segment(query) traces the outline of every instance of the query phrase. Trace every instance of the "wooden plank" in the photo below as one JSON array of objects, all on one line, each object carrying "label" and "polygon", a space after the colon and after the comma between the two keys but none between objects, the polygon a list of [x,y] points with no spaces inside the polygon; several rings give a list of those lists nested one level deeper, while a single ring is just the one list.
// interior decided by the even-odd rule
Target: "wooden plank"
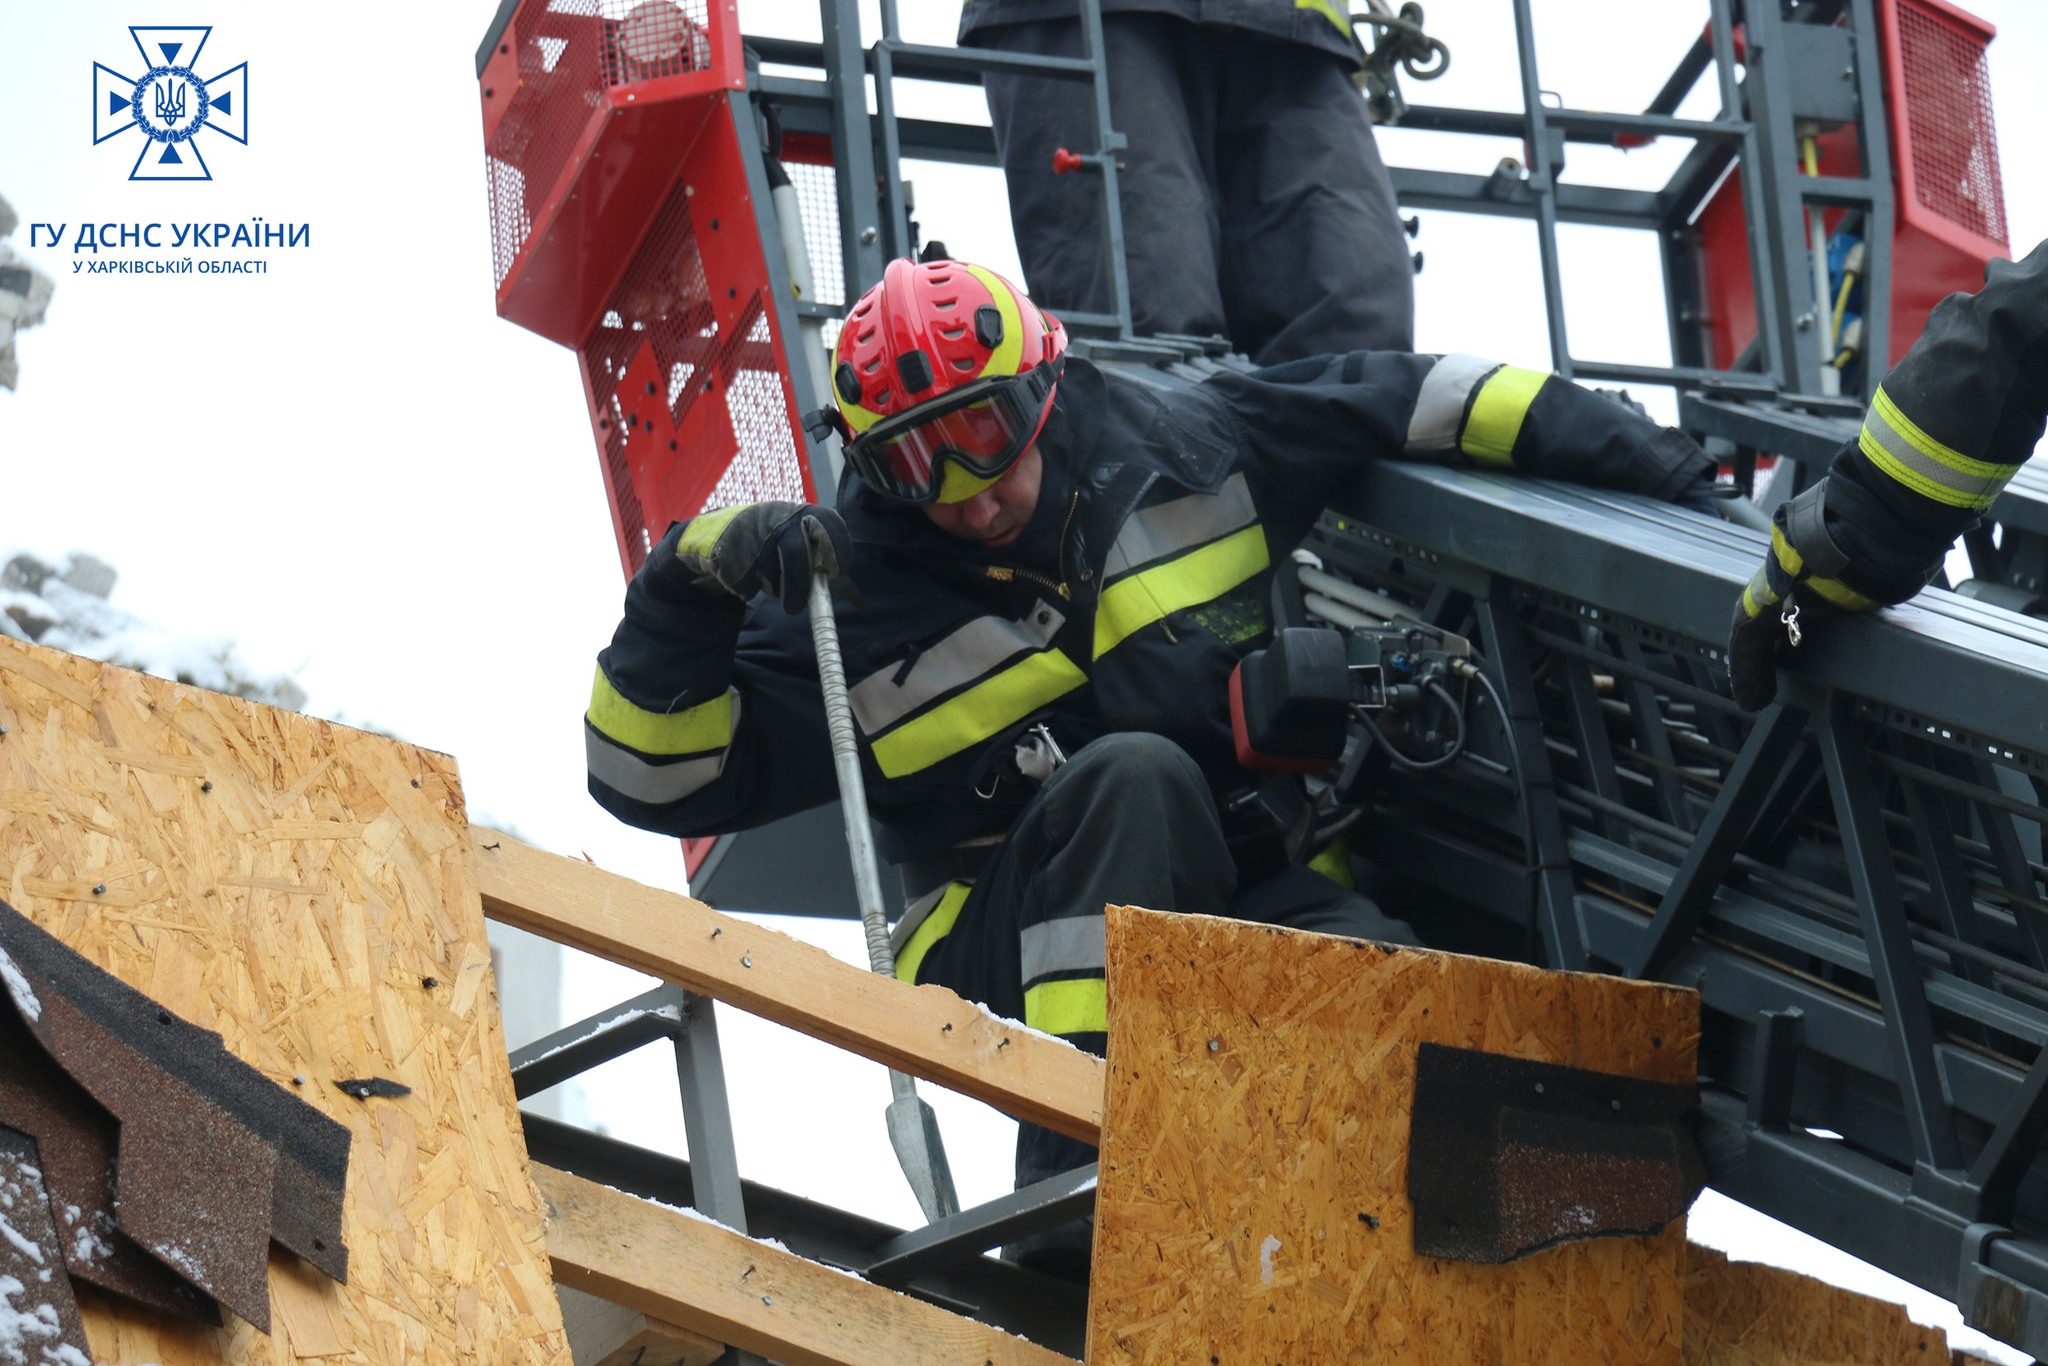
[{"label": "wooden plank", "polygon": [[677,1326],[649,1318],[642,1313],[558,1284],[557,1292],[575,1366],[711,1366],[728,1351],[727,1345]]},{"label": "wooden plank", "polygon": [[1762,1264],[1730,1261],[1723,1253],[1694,1244],[1686,1249],[1684,1362],[1689,1366],[1834,1366],[1838,1363],[1893,1362],[1939,1363],[1951,1359],[1944,1331],[1913,1322],[1901,1305],[1839,1288],[1802,1274]]},{"label": "wooden plank", "polygon": [[738,1233],[722,1225],[537,1164],[534,1174],[549,1207],[548,1248],[558,1283],[791,1366],[872,1366],[876,1363],[941,1366],[1072,1366],[1071,1359],[1009,1334]]},{"label": "wooden plank", "polygon": [[475,866],[486,913],[499,921],[617,962],[978,1099],[1007,1113],[1092,1143],[1101,1131],[1104,1067],[1100,1059],[998,1017],[938,986],[914,987],[844,963],[820,948],[716,911],[694,899],[646,886],[582,861],[547,854],[494,831],[474,830]]},{"label": "wooden plank", "polygon": [[[95,1362],[118,1363],[477,1362],[567,1365],[568,1352],[548,1271],[541,1204],[526,1169],[455,764],[446,756],[310,718],[0,638],[0,896],[101,967],[222,1038],[234,1054],[353,1130],[343,1221],[351,1274],[344,1287],[274,1250],[270,1272],[274,1335],[235,1319],[215,1330],[178,1324],[82,1288],[80,1302]],[[413,1088],[410,1096],[362,1101],[336,1090],[337,1078],[388,1077]]]},{"label": "wooden plank", "polygon": [[1615,1363],[1679,1366],[1683,1220],[1654,1236],[1573,1242],[1502,1266],[1444,1261],[1415,1255],[1405,1178],[1418,1044],[1428,1041],[1667,1082],[1692,1081],[1698,1035],[1696,994],[1677,988],[1374,944],[1224,920],[1111,907],[1108,920],[1109,1092],[1102,1147],[1088,1341],[1092,1366],[1142,1362]]}]

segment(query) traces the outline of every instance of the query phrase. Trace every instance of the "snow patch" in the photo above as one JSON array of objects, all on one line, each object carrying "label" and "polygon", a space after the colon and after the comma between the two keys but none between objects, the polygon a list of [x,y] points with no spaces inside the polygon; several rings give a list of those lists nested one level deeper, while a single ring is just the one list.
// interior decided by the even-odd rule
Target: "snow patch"
[{"label": "snow patch", "polygon": [[91,1366],[86,1358],[61,1341],[62,1326],[54,1304],[30,1298],[26,1284],[12,1275],[0,1275],[0,1366]]},{"label": "snow patch", "polygon": [[40,1003],[28,980],[4,949],[0,949],[0,982],[4,984],[16,1007],[31,1026],[40,1020]]},{"label": "snow patch", "polygon": [[1282,1242],[1277,1236],[1269,1235],[1261,1242],[1259,1254],[1261,1285],[1271,1285],[1275,1279],[1274,1260],[1275,1254],[1282,1248]]}]

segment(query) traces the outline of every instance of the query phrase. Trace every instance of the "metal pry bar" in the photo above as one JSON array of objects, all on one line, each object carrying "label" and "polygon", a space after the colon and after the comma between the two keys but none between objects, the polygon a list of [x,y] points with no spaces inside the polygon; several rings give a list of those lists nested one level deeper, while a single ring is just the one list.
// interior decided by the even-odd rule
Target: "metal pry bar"
[{"label": "metal pry bar", "polygon": [[[856,892],[872,971],[893,978],[895,969],[840,647],[828,578],[824,571],[824,533],[808,524],[804,528],[810,565],[809,611]],[[917,1093],[912,1077],[890,1070],[892,1097],[886,1111],[887,1128],[900,1165],[929,1223],[958,1213],[958,1201],[933,1110]]]}]

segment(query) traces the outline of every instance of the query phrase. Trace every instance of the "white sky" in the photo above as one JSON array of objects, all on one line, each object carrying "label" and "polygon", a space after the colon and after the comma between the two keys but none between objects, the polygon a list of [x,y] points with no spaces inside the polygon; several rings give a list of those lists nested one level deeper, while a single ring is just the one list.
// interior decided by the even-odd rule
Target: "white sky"
[{"label": "white sky", "polygon": [[[123,571],[114,603],[173,632],[230,633],[257,666],[295,672],[317,713],[362,720],[459,757],[473,812],[642,880],[681,888],[674,842],[621,828],[584,796],[579,723],[593,664],[619,610],[621,579],[573,355],[494,317],[473,54],[495,7],[491,0],[338,8],[223,0],[154,0],[146,11],[96,0],[0,0],[0,189],[25,221],[11,241],[27,253],[29,221],[69,223],[65,249],[28,252],[58,283],[48,324],[20,337],[21,392],[0,395],[0,545],[96,552]],[[723,1020],[745,1174],[905,1225],[917,1219],[885,1146],[880,1072],[726,1011]],[[133,72],[128,24],[214,24],[202,68],[249,62],[247,147],[203,133],[212,183],[129,183],[137,134],[91,146],[86,113],[93,61]],[[1548,366],[1533,230],[1518,222],[1423,213],[1418,345]],[[1576,108],[1641,109],[1706,16],[1704,3],[1538,0],[1543,84]],[[270,251],[267,276],[74,276],[77,223],[248,220],[312,224],[310,248]],[[1566,229],[1568,323],[1580,358],[1667,360],[1654,246],[1646,234]],[[2035,0],[1980,0],[1972,7],[2002,29],[1991,53],[2014,247],[2048,236],[2048,188],[2023,174],[2048,109],[2038,71],[2048,51],[2048,7]],[[1453,47],[1450,76],[1406,89],[1412,102],[1518,108],[1506,0],[1432,4],[1430,28]],[[1016,271],[999,175],[916,165],[920,220],[959,256]],[[680,1121],[663,1060],[627,1060],[591,1082],[603,1124],[635,1142],[680,1148]],[[967,1102],[944,1105],[951,1156],[969,1202],[1008,1189],[1007,1124]],[[1380,145],[1399,164],[1483,172],[1519,144],[1393,132]],[[1669,141],[1636,154],[1571,147],[1567,178],[1656,185],[1684,149]],[[1793,1256],[1791,1237],[1720,1214],[1695,1220],[1697,1235],[1753,1257]],[[565,994],[571,1018],[641,989],[628,973],[572,963]],[[815,37],[816,11],[805,0],[740,0],[747,31]],[[940,88],[903,93],[906,115],[982,118],[978,91]],[[909,37],[949,42],[958,0],[904,0]],[[855,927],[781,922],[859,961]]]}]

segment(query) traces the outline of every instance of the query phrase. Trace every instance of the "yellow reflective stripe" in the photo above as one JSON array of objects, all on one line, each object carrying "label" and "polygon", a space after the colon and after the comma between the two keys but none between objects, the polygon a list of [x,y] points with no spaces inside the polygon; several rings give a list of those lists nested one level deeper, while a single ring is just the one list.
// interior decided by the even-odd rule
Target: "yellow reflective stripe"
[{"label": "yellow reflective stripe", "polygon": [[1876,600],[1864,596],[1837,579],[1812,578],[1804,581],[1804,586],[1835,606],[1854,612],[1865,612],[1873,610],[1880,605]]},{"label": "yellow reflective stripe", "polygon": [[1102,977],[1040,983],[1025,990],[1024,1023],[1029,1027],[1051,1035],[1069,1035],[1079,1033],[1105,1033],[1107,1028],[1106,981]]},{"label": "yellow reflective stripe", "polygon": [[1922,496],[1949,506],[1981,510],[1995,500],[2019,465],[1989,463],[1966,456],[1925,434],[1880,388],[1868,413],[1859,438],[1859,448],[1883,473]]},{"label": "yellow reflective stripe", "polygon": [[1350,843],[1348,835],[1339,835],[1331,844],[1309,861],[1308,868],[1340,886],[1356,890],[1357,882],[1350,865]]},{"label": "yellow reflective stripe", "polygon": [[1767,569],[1759,569],[1745,588],[1742,595],[1741,604],[1746,617],[1755,618],[1768,606],[1776,604],[1780,598],[1769,585]]},{"label": "yellow reflective stripe", "polygon": [[916,983],[918,969],[928,952],[951,931],[970,892],[972,884],[956,881],[949,884],[939,901],[917,927],[896,958],[895,971],[898,979],[908,983]]},{"label": "yellow reflective stripe", "polygon": [[716,751],[731,743],[733,698],[730,692],[705,703],[671,714],[655,713],[636,706],[618,692],[599,667],[596,673],[587,719],[594,728],[609,739],[646,755],[676,755]]},{"label": "yellow reflective stripe", "polygon": [[708,560],[717,540],[732,519],[748,505],[740,504],[703,513],[690,520],[678,540],[675,551],[678,557],[691,556]]},{"label": "yellow reflective stripe", "polygon": [[1094,636],[1094,655],[1098,659],[1132,633],[1179,610],[1213,600],[1265,569],[1270,563],[1263,527],[1256,523],[1190,553],[1120,579],[1102,592],[1097,606]]},{"label": "yellow reflective stripe", "polygon": [[1799,551],[1786,539],[1781,528],[1774,524],[1772,528],[1772,549],[1778,564],[1790,575],[1796,579],[1801,573],[1804,567],[1803,558]]},{"label": "yellow reflective stripe", "polygon": [[1460,449],[1477,463],[1496,466],[1511,466],[1513,448],[1531,404],[1550,375],[1544,372],[1504,365],[1487,378],[1477,391],[1461,437]]},{"label": "yellow reflective stripe", "polygon": [[856,405],[851,406],[840,402],[840,410],[852,431],[858,434],[864,432],[882,420],[883,415]]},{"label": "yellow reflective stripe", "polygon": [[948,459],[941,462],[942,469],[940,488],[935,502],[942,504],[950,504],[965,501],[991,486],[1001,478],[1001,474],[985,478],[974,476],[956,461]]},{"label": "yellow reflective stripe", "polygon": [[1295,0],[1297,9],[1309,9],[1320,13],[1338,28],[1348,38],[1352,35],[1352,30],[1347,13],[1333,0]]},{"label": "yellow reflective stripe", "polygon": [[1018,299],[999,276],[980,266],[960,263],[987,288],[1000,315],[1002,324],[1002,338],[992,352],[990,359],[977,376],[1010,376],[1019,373],[1024,337],[1024,324]]},{"label": "yellow reflective stripe", "polygon": [[1087,681],[1081,669],[1059,651],[1051,650],[1031,655],[871,743],[877,763],[886,777],[895,778],[925,769],[985,739]]}]

